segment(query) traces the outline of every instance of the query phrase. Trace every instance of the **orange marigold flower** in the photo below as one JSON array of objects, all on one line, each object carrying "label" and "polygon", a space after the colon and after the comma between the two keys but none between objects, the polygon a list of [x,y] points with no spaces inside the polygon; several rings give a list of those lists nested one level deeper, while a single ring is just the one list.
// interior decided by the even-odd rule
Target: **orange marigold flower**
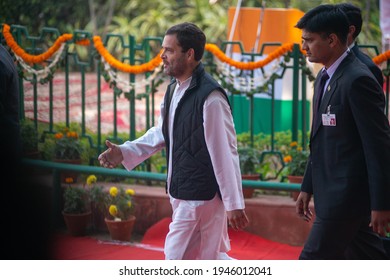
[{"label": "orange marigold flower", "polygon": [[292,157],[289,155],[288,155],[284,157],[283,160],[285,163],[288,163],[292,161]]},{"label": "orange marigold flower", "polygon": [[65,180],[65,182],[69,184],[73,183],[73,178],[71,177],[66,177]]},{"label": "orange marigold flower", "polygon": [[290,143],[290,147],[297,147],[298,145],[297,141],[294,141]]},{"label": "orange marigold flower", "polygon": [[56,138],[54,139],[59,139],[63,138],[63,133],[59,132],[57,133],[56,133],[54,137]]},{"label": "orange marigold flower", "polygon": [[69,138],[73,138],[78,139],[78,135],[77,132],[73,131],[69,131],[68,133],[67,131],[67,137]]}]

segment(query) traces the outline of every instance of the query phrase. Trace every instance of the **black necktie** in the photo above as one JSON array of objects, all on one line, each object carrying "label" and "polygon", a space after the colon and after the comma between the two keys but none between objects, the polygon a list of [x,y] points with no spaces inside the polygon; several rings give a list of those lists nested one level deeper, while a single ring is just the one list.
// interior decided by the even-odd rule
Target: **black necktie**
[{"label": "black necktie", "polygon": [[323,95],[324,91],[324,87],[326,82],[329,78],[329,76],[326,71],[327,70],[323,70],[320,75],[322,76],[320,78],[319,76],[319,81],[316,85],[315,90],[315,96],[317,96],[315,105],[314,112],[316,114],[318,112]]}]

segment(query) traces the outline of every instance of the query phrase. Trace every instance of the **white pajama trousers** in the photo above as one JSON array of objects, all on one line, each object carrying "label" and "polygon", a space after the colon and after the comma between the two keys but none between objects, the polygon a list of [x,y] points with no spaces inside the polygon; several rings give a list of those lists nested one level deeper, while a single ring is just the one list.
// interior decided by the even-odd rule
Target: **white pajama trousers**
[{"label": "white pajama trousers", "polygon": [[227,216],[222,202],[217,194],[212,200],[206,201],[188,201],[171,198],[171,202],[173,210],[172,221],[169,226],[169,232],[165,241],[164,252],[166,260],[194,260],[198,259],[203,260],[230,259],[226,252],[230,250],[230,243],[227,230]]}]

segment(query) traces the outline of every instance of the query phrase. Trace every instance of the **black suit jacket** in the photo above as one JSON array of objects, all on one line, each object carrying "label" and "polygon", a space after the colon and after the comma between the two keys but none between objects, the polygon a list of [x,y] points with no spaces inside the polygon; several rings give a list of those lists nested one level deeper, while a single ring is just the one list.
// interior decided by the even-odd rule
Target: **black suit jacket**
[{"label": "black suit jacket", "polygon": [[[316,122],[312,124],[310,144],[310,156],[302,185],[302,191],[313,194],[316,214],[319,217],[327,219],[346,219],[370,214],[371,209],[376,210],[390,210],[390,131],[389,122],[384,114],[385,99],[382,89],[368,68],[351,52],[341,63],[332,77],[327,88],[319,110],[320,115]],[[336,118],[336,126],[323,126],[321,116],[329,110]]]},{"label": "black suit jacket", "polygon": [[361,51],[360,50],[358,46],[358,45],[355,44],[351,49],[357,58],[363,62],[365,64],[366,64],[369,69],[373,74],[377,80],[381,87],[383,87],[384,80],[382,71],[373,61],[369,56]]},{"label": "black suit jacket", "polygon": [[[20,155],[21,149],[19,119],[19,76],[13,59],[5,47],[0,44],[0,140],[1,150],[0,154],[2,159],[13,160]],[[12,161],[7,163],[8,166],[16,163]]]}]

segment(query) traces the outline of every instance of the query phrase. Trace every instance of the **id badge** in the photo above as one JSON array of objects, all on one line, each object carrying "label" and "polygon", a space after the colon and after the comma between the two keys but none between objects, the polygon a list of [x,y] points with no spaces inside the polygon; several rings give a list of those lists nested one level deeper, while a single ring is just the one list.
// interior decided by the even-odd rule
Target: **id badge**
[{"label": "id badge", "polygon": [[326,114],[322,114],[322,122],[323,126],[336,126],[336,116],[335,114],[331,114],[330,111],[331,105],[329,105],[327,109],[327,113]]},{"label": "id badge", "polygon": [[322,114],[322,122],[323,126],[336,126],[336,115],[334,114]]}]

